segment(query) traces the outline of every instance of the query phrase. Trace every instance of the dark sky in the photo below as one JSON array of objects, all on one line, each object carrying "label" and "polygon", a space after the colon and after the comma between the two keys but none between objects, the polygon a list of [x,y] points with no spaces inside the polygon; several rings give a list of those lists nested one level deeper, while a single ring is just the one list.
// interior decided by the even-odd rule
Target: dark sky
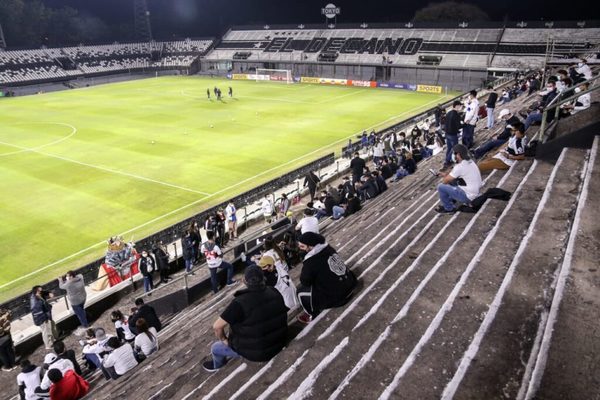
[{"label": "dark sky", "polygon": [[[329,1],[323,0],[305,0],[301,1],[271,0],[147,0],[152,16],[152,26],[155,38],[165,38],[173,35],[179,37],[217,36],[223,33],[227,27],[233,24],[319,23],[323,21],[320,10]],[[475,0],[469,2],[480,6],[493,20],[502,21],[506,15],[511,20],[573,20],[599,18],[598,12],[588,12],[593,8],[592,3],[581,0],[574,0],[567,3],[554,0]],[[394,0],[344,1],[331,1],[343,10],[338,22],[398,22],[411,20],[415,11],[427,5],[428,1],[406,0]],[[110,25],[133,21],[133,0],[41,0],[47,5],[53,7],[67,5],[77,9],[82,13],[98,16]]]}]

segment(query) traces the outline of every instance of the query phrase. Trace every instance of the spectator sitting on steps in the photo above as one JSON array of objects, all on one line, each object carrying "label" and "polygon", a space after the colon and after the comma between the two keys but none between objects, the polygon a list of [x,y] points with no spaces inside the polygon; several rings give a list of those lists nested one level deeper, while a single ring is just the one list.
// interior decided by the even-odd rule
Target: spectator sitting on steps
[{"label": "spectator sitting on steps", "polygon": [[49,378],[52,382],[49,394],[51,400],[77,400],[82,398],[89,392],[89,383],[72,370],[66,371],[64,373],[57,369],[53,369],[49,371]]},{"label": "spectator sitting on steps", "polygon": [[474,157],[477,159],[481,158],[485,153],[502,145],[507,142],[511,135],[511,128],[520,122],[519,118],[511,113],[510,109],[502,109],[499,114],[499,119],[505,121],[505,128],[499,135],[495,135],[489,140],[474,150]]},{"label": "spectator sitting on steps", "polygon": [[129,329],[133,334],[137,335],[138,333],[136,324],[138,319],[143,318],[146,322],[149,327],[154,327],[158,333],[161,329],[162,325],[153,307],[145,304],[142,298],[135,299],[136,308],[134,313],[130,317],[128,320]]},{"label": "spectator sitting on steps", "polygon": [[455,203],[461,203],[469,205],[472,200],[479,196],[482,183],[481,174],[476,164],[471,158],[469,151],[464,145],[458,144],[453,147],[453,154],[456,164],[449,173],[441,173],[437,175],[442,176],[442,182],[438,186],[438,192],[442,204],[437,207],[436,211],[440,213],[452,213],[456,211],[457,207]]},{"label": "spectator sitting on steps", "polygon": [[504,150],[500,151],[492,157],[480,162],[478,166],[481,173],[488,172],[495,169],[502,170],[508,170],[516,161],[525,159],[525,149],[527,145],[527,139],[524,132],[524,126],[521,122],[512,127],[513,136],[508,141],[508,145]]},{"label": "spectator sitting on steps", "polygon": [[[287,337],[287,308],[281,295],[276,289],[265,285],[265,279],[262,271],[257,265],[251,265],[245,269],[244,282],[247,288],[237,291],[234,295],[234,299],[215,322],[213,328],[218,341],[214,342],[211,348],[211,358],[203,362],[203,368],[209,372],[215,372],[226,364],[230,359],[242,357],[255,362],[262,362],[270,360],[284,347]],[[229,326],[229,334],[225,332]]]},{"label": "spectator sitting on steps", "polygon": [[357,283],[357,279],[351,270],[347,268],[344,262],[334,249],[326,243],[325,238],[318,234],[309,232],[302,235],[299,239],[299,249],[306,252],[300,277],[300,285],[297,289],[299,302],[305,311],[297,317],[300,322],[307,324],[323,310],[342,306],[347,303],[352,295]]},{"label": "spectator sitting on steps", "polygon": [[295,228],[297,232],[299,230],[303,234],[309,232],[319,233],[319,229],[318,220],[314,215],[313,209],[308,208],[304,210],[304,217],[299,220]]}]

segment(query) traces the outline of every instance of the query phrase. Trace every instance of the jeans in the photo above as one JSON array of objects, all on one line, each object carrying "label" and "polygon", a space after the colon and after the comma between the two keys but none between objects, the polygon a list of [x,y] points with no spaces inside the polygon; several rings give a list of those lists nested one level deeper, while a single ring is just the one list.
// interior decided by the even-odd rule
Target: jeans
[{"label": "jeans", "polygon": [[446,164],[450,164],[452,161],[452,150],[455,145],[458,144],[458,136],[456,135],[448,135],[447,133],[446,138],[446,144],[447,148],[446,155],[446,161],[445,159]]},{"label": "jeans", "polygon": [[480,158],[489,151],[500,146],[505,143],[506,143],[506,140],[494,139],[496,140],[490,140],[485,143],[477,148],[476,150],[475,148],[474,154],[475,158]]},{"label": "jeans", "polygon": [[474,125],[466,124],[463,126],[462,139],[462,144],[468,148],[468,149],[472,147],[473,146],[473,142],[475,127]]},{"label": "jeans", "polygon": [[86,310],[85,312],[84,304],[79,304],[81,305],[71,305],[72,308],[74,313],[77,317],[80,322],[81,326],[84,328],[88,328],[89,326],[87,319]]},{"label": "jeans", "polygon": [[211,348],[211,352],[213,363],[214,368],[220,368],[226,363],[228,358],[239,358],[240,356],[227,345],[221,341],[217,341],[212,344]]},{"label": "jeans", "polygon": [[345,212],[345,209],[342,207],[338,206],[334,206],[333,209],[333,219],[337,220],[338,219],[343,216],[344,216]]},{"label": "jeans", "polygon": [[494,114],[494,108],[486,108],[487,112],[487,127],[489,128],[493,128],[494,124],[494,117],[493,112]]},{"label": "jeans", "polygon": [[542,120],[542,113],[538,112],[533,112],[528,115],[528,116],[524,124],[524,127],[525,131],[535,122],[541,122]]},{"label": "jeans", "polygon": [[84,353],[84,358],[91,364],[95,365],[97,369],[102,367],[102,365],[101,361],[99,357],[96,353],[86,353],[85,355]]},{"label": "jeans", "polygon": [[152,276],[145,276],[143,277],[144,291],[147,292],[148,292],[152,290],[153,288],[153,281]]},{"label": "jeans", "polygon": [[470,201],[464,191],[460,187],[448,184],[438,184],[438,191],[440,199],[444,208],[448,211],[454,210],[456,208],[453,201],[454,200],[457,202],[469,205]]},{"label": "jeans", "polygon": [[225,261],[222,261],[219,267],[215,268],[209,268],[210,273],[211,277],[211,283],[213,292],[216,293],[218,292],[218,284],[217,273],[219,268],[223,268],[227,270],[227,284],[233,283],[232,279],[234,271],[233,265]]},{"label": "jeans", "polygon": [[408,171],[402,167],[401,167],[396,171],[395,178],[396,181],[401,179],[409,175]]},{"label": "jeans", "polygon": [[0,366],[7,368],[12,368],[15,364],[15,355],[12,338],[11,339],[10,333],[0,337]]},{"label": "jeans", "polygon": [[184,259],[185,265],[185,269],[186,273],[190,273],[192,269],[193,263],[193,259]]}]

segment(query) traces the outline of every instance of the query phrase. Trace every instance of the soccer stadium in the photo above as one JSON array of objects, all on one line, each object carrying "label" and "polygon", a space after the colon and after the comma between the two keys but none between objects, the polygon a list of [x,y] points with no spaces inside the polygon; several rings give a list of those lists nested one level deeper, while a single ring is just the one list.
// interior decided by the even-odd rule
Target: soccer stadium
[{"label": "soccer stadium", "polygon": [[482,1],[390,4],[375,3],[367,11],[360,2],[289,4],[289,9],[269,0],[246,6],[232,0],[125,1],[13,0],[0,4],[0,165],[3,187],[0,204],[0,380],[3,399],[524,399],[600,399],[600,271],[600,225],[594,206],[600,200],[599,119],[600,21],[572,7],[568,12],[526,4],[501,4],[493,7]]}]

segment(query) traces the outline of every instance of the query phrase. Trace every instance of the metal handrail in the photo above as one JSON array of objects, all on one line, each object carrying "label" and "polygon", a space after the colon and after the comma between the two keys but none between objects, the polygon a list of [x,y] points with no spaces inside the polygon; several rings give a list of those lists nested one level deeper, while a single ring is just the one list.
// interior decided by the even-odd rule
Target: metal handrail
[{"label": "metal handrail", "polygon": [[557,95],[543,110],[541,125],[540,129],[536,135],[532,139],[532,141],[544,137],[544,134],[547,127],[547,115],[550,110],[555,110],[555,119],[557,119],[559,115],[560,108],[559,107],[564,104],[572,101],[587,93],[590,93],[596,90],[600,89],[600,85],[593,85],[599,78],[600,80],[600,75],[588,80],[581,82],[574,86],[576,87],[586,83],[590,84],[591,87],[584,91],[582,91],[564,99],[560,99],[561,95]]}]

